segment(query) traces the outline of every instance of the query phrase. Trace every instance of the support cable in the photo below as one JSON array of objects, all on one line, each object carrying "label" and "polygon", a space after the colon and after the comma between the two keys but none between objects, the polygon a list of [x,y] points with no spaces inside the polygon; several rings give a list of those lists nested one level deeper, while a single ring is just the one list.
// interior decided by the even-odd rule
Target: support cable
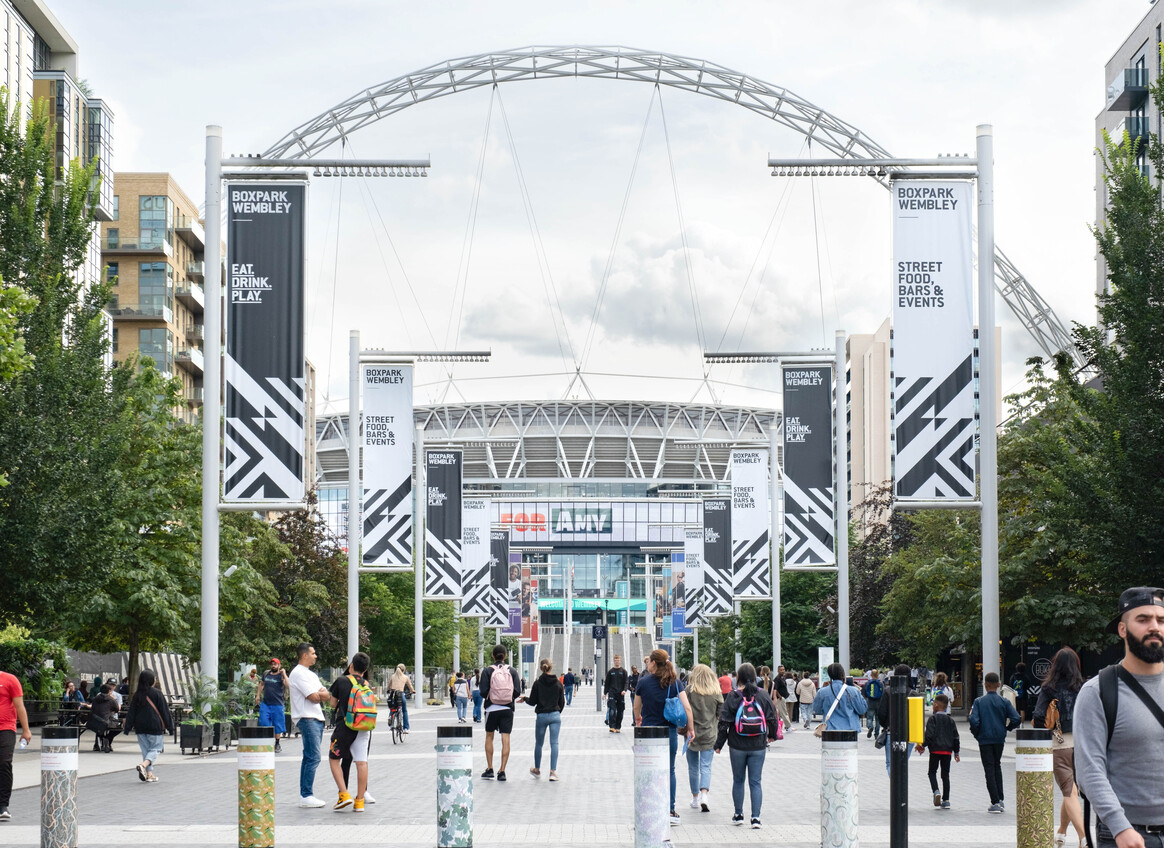
[{"label": "support cable", "polygon": [[[330,242],[331,229],[333,218],[337,216],[338,200],[338,193],[332,195],[332,202],[327,219],[323,241],[324,246]],[[334,274],[331,281],[332,293],[332,308],[333,314],[329,329],[327,349],[329,353],[328,360],[330,374],[331,354],[334,331],[334,311],[336,279]],[[321,250],[317,277],[321,282],[325,279],[324,275],[326,256],[326,250]],[[330,392],[329,381],[325,381],[323,391],[324,404],[325,410],[330,402]],[[306,331],[305,346],[310,350],[310,322],[306,323]],[[336,250],[339,250],[339,237],[337,224],[336,245]]]},{"label": "support cable", "polygon": [[[818,280],[818,288],[822,333],[822,346],[827,343],[827,334],[825,320],[823,290],[823,283],[821,274],[820,251],[820,242],[818,226],[816,190],[816,177],[810,177],[810,192],[812,199],[815,255]],[[811,159],[811,137],[809,143],[809,155]]]},{"label": "support cable", "polygon": [[[336,238],[331,290],[331,299],[328,338],[328,348],[329,354],[325,385],[330,386],[331,375],[334,358],[332,354],[335,330],[335,308],[338,285],[338,276],[339,242],[341,229],[342,211],[342,198],[344,182],[344,178],[341,174],[338,184],[336,205],[337,209],[336,220]],[[341,160],[347,151],[347,141],[346,137],[341,140]]]}]

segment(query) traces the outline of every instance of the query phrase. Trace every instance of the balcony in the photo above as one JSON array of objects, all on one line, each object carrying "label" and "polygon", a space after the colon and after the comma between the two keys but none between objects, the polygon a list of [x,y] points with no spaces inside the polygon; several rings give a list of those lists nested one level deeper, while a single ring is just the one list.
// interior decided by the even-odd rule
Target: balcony
[{"label": "balcony", "polygon": [[205,234],[203,226],[197,219],[184,216],[177,216],[175,223],[175,233],[195,252],[200,253],[205,249]]},{"label": "balcony", "polygon": [[204,357],[202,351],[196,348],[186,348],[177,352],[175,359],[176,363],[196,375],[201,376],[204,371]]},{"label": "balcony", "polygon": [[1107,111],[1129,112],[1138,108],[1147,101],[1149,80],[1147,67],[1123,69],[1107,89]]},{"label": "balcony", "polygon": [[175,297],[189,309],[200,315],[205,309],[205,294],[202,286],[195,282],[189,281],[178,282],[175,291]]},{"label": "balcony", "polygon": [[1111,135],[1113,142],[1118,146],[1123,146],[1126,134],[1129,143],[1141,150],[1145,149],[1150,137],[1149,120],[1146,116],[1127,116],[1118,123]]},{"label": "balcony", "polygon": [[158,243],[140,243],[136,240],[128,241],[122,238],[111,239],[107,236],[102,238],[101,247],[103,253],[115,255],[144,255],[173,257],[173,248],[163,240]]},{"label": "balcony", "polygon": [[189,406],[199,406],[203,405],[204,399],[204,391],[203,387],[195,387],[190,389],[186,396],[186,401]]},{"label": "balcony", "polygon": [[184,332],[185,338],[191,342],[200,342],[204,340],[204,325],[191,323],[186,326]]},{"label": "balcony", "polygon": [[152,304],[120,304],[118,299],[114,297],[109,306],[109,314],[117,320],[163,321],[171,324],[173,320],[173,312],[169,306]]},{"label": "balcony", "polygon": [[205,263],[201,260],[200,260],[187,263],[186,271],[188,276],[197,278],[200,280],[204,280],[205,274]]}]

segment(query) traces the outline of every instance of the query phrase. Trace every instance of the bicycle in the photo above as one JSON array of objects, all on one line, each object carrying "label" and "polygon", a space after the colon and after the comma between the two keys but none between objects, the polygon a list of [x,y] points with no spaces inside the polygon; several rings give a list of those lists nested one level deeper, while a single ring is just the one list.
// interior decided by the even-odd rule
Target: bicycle
[{"label": "bicycle", "polygon": [[387,704],[389,707],[388,724],[392,738],[393,744],[403,744],[405,735],[403,725],[403,717],[401,693],[394,690],[388,693]]}]

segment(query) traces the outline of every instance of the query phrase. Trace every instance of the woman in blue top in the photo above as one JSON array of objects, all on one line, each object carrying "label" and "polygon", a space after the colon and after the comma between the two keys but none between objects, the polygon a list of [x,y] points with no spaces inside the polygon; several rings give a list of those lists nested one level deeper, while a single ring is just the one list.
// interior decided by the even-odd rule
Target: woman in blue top
[{"label": "woman in blue top", "polygon": [[683,729],[688,740],[694,737],[694,722],[691,708],[683,683],[679,678],[666,650],[656,649],[645,660],[646,671],[641,675],[635,691],[634,706],[634,715],[636,726],[670,727],[670,821],[672,825],[680,824],[680,819],[675,808],[676,781],[675,760],[678,747],[677,728],[664,719],[664,708],[667,697],[678,697],[685,711],[686,719]]},{"label": "woman in blue top", "polygon": [[839,663],[833,663],[828,666],[829,683],[821,687],[813,701],[812,712],[826,716],[836,701],[836,707],[826,725],[827,730],[850,730],[859,731],[861,727],[861,718],[867,710],[867,703],[858,688],[844,684],[845,672],[844,666]]}]

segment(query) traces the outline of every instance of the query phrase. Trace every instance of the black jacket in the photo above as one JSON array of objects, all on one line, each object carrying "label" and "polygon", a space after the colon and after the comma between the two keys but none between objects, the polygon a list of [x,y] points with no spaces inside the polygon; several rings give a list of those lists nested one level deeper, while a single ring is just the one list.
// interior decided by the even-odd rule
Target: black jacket
[{"label": "black jacket", "polygon": [[[482,672],[480,684],[480,691],[486,707],[490,705],[489,695],[491,678],[495,670],[493,666],[488,666]],[[516,697],[522,692],[523,682],[517,671],[511,666],[504,666],[509,672],[513,680],[513,692],[514,698],[508,705],[510,709],[515,709],[516,701]]]},{"label": "black jacket", "polygon": [[960,754],[960,742],[956,722],[946,713],[933,713],[925,727],[923,747],[928,748],[931,753],[938,752],[950,752],[954,754]]},{"label": "black jacket", "polygon": [[1060,715],[1060,728],[1063,733],[1072,733],[1074,704],[1079,692],[1060,687],[1053,689],[1045,684],[1041,688],[1036,706],[1033,712],[1033,720],[1036,725],[1046,727],[1045,719],[1048,706],[1053,699],[1058,701],[1057,707]]},{"label": "black jacket", "polygon": [[125,723],[126,730],[145,735],[162,735],[166,733],[172,733],[174,729],[171,714],[163,696],[157,688],[151,686],[141,699],[142,693],[137,692],[131,700]]},{"label": "black jacket", "polygon": [[535,708],[537,714],[556,712],[560,712],[564,709],[565,701],[564,686],[553,674],[542,674],[534,681],[526,698],[526,703]]},{"label": "black jacket", "polygon": [[730,748],[740,750],[760,750],[765,748],[770,740],[776,740],[778,719],[773,701],[762,689],[757,689],[755,696],[756,703],[763,711],[767,725],[767,735],[741,736],[735,732],[735,717],[745,695],[737,688],[725,695],[720,714],[717,738],[714,746],[715,750],[721,750],[726,741]]},{"label": "black jacket", "polygon": [[621,667],[617,668],[612,668],[607,673],[604,682],[603,691],[605,695],[614,694],[621,694],[625,692],[628,686],[629,678],[629,674],[626,669]]}]

